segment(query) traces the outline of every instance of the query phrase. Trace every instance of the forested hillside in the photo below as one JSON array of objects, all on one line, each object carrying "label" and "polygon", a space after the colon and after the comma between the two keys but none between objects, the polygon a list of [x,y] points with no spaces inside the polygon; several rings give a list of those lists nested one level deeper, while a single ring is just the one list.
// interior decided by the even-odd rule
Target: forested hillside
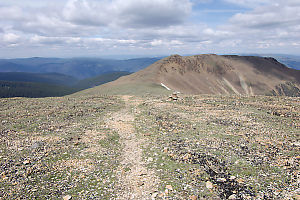
[{"label": "forested hillside", "polygon": [[24,82],[23,82],[22,82],[0,81],[0,98],[19,97],[29,97],[33,98],[38,97],[51,97],[62,96],[70,94],[75,92],[79,90],[78,89],[65,86],[54,85],[42,83]]}]

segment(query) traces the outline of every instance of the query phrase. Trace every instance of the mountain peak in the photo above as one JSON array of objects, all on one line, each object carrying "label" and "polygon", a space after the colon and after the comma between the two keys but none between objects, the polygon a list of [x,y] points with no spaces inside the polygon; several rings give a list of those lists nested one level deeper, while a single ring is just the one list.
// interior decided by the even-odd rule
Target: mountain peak
[{"label": "mountain peak", "polygon": [[[191,56],[182,56],[175,54],[156,62],[145,69],[138,72],[122,78],[111,84],[116,85],[128,83],[139,85],[139,84],[148,83],[159,85],[163,84],[174,91],[178,91],[182,93],[191,94],[219,94],[254,95],[274,94],[285,95],[291,95],[290,91],[298,91],[300,87],[300,71],[288,68],[273,58],[267,58],[251,56],[240,56],[228,55],[224,56],[212,54],[207,54]],[[278,91],[278,88],[285,88],[286,92]]]}]

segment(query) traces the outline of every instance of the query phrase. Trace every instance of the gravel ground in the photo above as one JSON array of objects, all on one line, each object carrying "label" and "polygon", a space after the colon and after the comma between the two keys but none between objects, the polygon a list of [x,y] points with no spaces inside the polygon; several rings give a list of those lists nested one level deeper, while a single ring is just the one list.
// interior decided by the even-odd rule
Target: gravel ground
[{"label": "gravel ground", "polygon": [[1,171],[0,182],[0,199],[59,199],[71,197],[78,199],[107,199],[114,198],[114,186],[115,180],[114,171],[118,165],[118,158],[120,149],[119,136],[114,132],[108,128],[103,119],[107,117],[113,112],[120,109],[123,105],[119,98],[102,96],[73,97],[33,99],[18,98],[8,99],[0,99],[0,121],[1,125],[0,134],[0,167]]},{"label": "gravel ground", "polygon": [[[141,135],[146,135],[151,141],[145,149],[145,159],[152,158],[149,167],[156,169],[161,181],[159,198],[165,199],[299,199],[300,176],[299,172],[300,124],[300,98],[272,97],[259,96],[255,97],[217,96],[182,96],[179,100],[170,102],[160,98],[145,101],[140,107],[142,111],[136,119],[136,126]],[[172,190],[167,189],[168,184],[172,186]]]},{"label": "gravel ground", "polygon": [[[124,199],[124,194],[136,194],[141,199],[289,199],[300,199],[300,173],[299,169],[300,151],[300,98],[256,96],[252,97],[226,96],[179,96],[178,101],[169,101],[166,96],[145,96],[141,97],[115,96],[103,96],[86,96],[32,99],[22,98],[0,99],[0,199]],[[130,161],[134,155],[136,160]],[[139,171],[147,172],[139,175]]]}]

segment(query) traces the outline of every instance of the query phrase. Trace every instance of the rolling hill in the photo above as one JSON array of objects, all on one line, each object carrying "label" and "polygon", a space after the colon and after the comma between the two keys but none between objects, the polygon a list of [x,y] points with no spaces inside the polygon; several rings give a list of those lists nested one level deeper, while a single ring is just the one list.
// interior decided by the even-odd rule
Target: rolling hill
[{"label": "rolling hill", "polygon": [[134,92],[140,90],[144,93],[155,91],[161,92],[164,88],[160,85],[163,84],[172,90],[187,94],[224,94],[228,95],[232,94],[243,95],[277,95],[300,96],[300,71],[286,67],[273,58],[268,58],[252,56],[241,56],[225,55],[223,56],[211,54],[207,55],[200,55],[183,57],[178,55],[173,55],[163,59],[153,64],[145,69],[127,76],[122,77],[113,82],[85,91],[85,93],[104,92],[113,93],[113,87],[120,93],[120,87],[126,88],[126,85],[128,85],[126,93]]},{"label": "rolling hill", "polygon": [[97,76],[85,79],[78,81],[75,85],[74,83],[73,87],[81,89],[85,89],[90,88],[104,84],[115,80],[123,76],[131,74],[130,72],[124,72],[120,71],[122,72],[113,72],[107,73]]}]

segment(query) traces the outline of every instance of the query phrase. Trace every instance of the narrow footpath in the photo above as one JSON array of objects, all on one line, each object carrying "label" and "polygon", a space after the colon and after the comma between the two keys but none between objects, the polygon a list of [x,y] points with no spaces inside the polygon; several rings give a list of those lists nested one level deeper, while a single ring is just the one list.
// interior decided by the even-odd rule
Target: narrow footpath
[{"label": "narrow footpath", "polygon": [[115,131],[117,131],[120,136],[120,140],[123,147],[120,158],[120,166],[117,172],[118,183],[116,184],[117,192],[117,199],[123,200],[136,199],[134,200],[145,199],[151,199],[154,197],[159,182],[153,171],[148,169],[147,168],[142,156],[143,152],[142,147],[143,144],[146,144],[146,139],[138,137],[135,129],[133,124],[135,116],[134,117],[133,109],[138,110],[139,100],[131,100],[131,96],[122,96],[122,98],[125,103],[125,108],[115,113],[108,119],[107,124],[109,127]]}]

